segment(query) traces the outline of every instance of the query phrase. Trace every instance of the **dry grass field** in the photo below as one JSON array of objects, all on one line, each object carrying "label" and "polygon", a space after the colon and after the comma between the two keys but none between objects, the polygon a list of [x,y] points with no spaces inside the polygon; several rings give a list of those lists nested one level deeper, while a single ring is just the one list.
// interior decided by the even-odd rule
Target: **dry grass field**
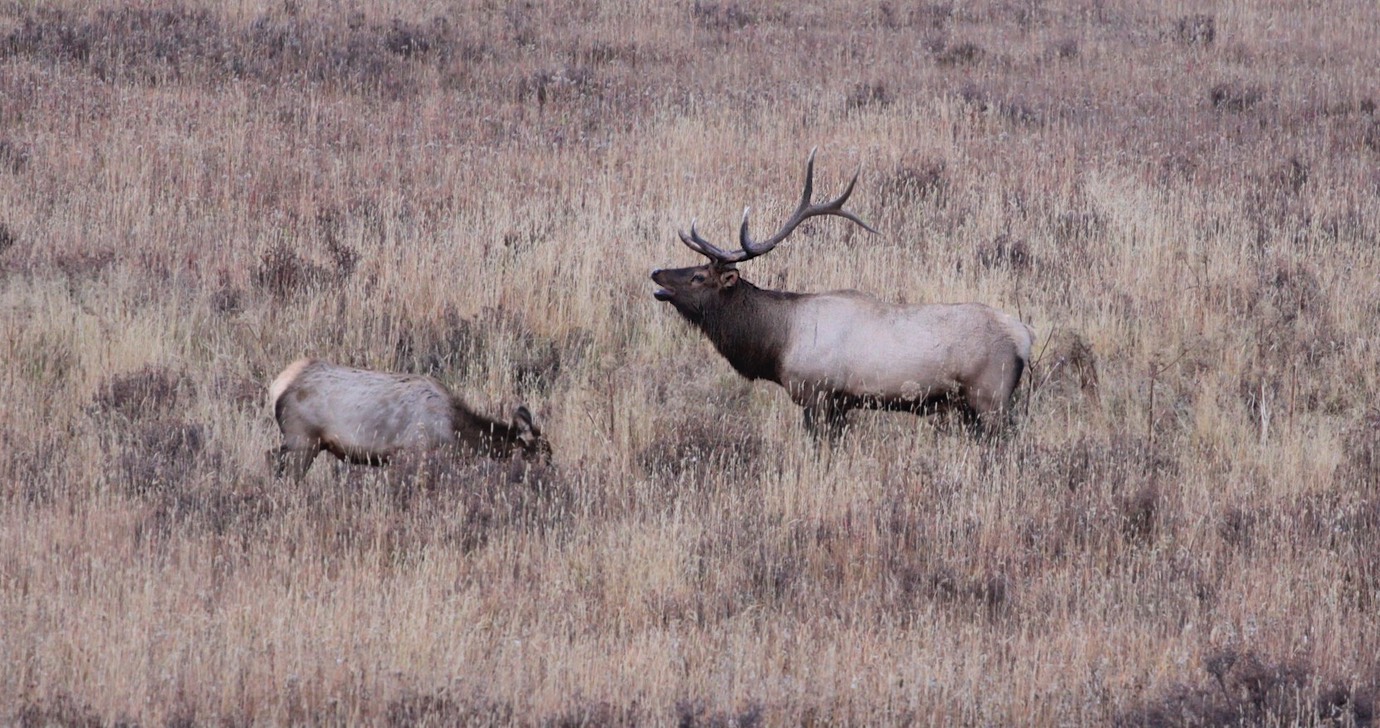
[{"label": "dry grass field", "polygon": [[[926,3],[903,0],[603,2],[308,0],[9,1],[0,6],[0,724],[26,725],[475,724],[608,725],[1375,725],[1380,704],[1380,12],[1372,1],[1164,3],[1099,0]],[[1037,362],[1012,436],[987,445],[944,423],[863,411],[840,446],[816,452],[782,388],[740,379],[700,334],[652,297],[651,268],[698,263],[674,234],[696,216],[706,237],[730,243],[743,205],[765,232],[796,203],[805,155],[817,145],[821,195],[862,171],[850,208],[884,232],[873,237],[841,221],[814,221],[743,274],[763,286],[813,291],[855,287],[898,302],[977,300],[1017,313],[1037,330]],[[278,442],[265,387],[282,366],[304,354],[352,365],[432,374],[489,412],[529,403],[556,447],[549,469],[430,455],[371,470],[321,458],[303,483],[274,481],[263,457]]]}]

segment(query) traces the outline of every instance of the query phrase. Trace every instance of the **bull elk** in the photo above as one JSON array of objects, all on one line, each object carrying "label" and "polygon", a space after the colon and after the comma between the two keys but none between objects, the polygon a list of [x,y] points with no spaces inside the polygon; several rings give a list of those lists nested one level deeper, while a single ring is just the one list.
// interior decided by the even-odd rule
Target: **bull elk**
[{"label": "bull elk", "polygon": [[381,465],[400,452],[454,446],[492,457],[507,458],[518,452],[527,460],[542,460],[550,457],[551,448],[526,406],[517,406],[511,424],[475,412],[437,380],[425,376],[368,371],[305,358],[291,363],[271,384],[268,398],[284,440],[279,450],[270,452],[278,477],[288,473],[300,481],[319,452],[328,451],[341,460],[359,464]]},{"label": "bull elk", "polygon": [[770,252],[804,221],[815,216],[840,216],[873,233],[877,232],[843,206],[856,186],[857,173],[837,199],[812,205],[814,150],[807,161],[803,197],[794,212],[776,234],[760,242],[750,237],[746,210],[739,230],[739,250],[726,251],[702,238],[693,219],[688,233],[679,232],[681,242],[710,261],[702,266],[655,270],[650,277],[659,286],[653,297],[671,304],[685,320],[700,329],[735,370],[750,380],[763,379],[779,383],[803,410],[804,425],[815,439],[841,435],[851,409],[867,408],[927,414],[956,408],[975,431],[994,434],[1006,424],[1022,373],[1029,365],[1034,331],[1013,316],[979,303],[898,305],[852,290],[814,294],[761,289],[741,277],[736,265]]}]

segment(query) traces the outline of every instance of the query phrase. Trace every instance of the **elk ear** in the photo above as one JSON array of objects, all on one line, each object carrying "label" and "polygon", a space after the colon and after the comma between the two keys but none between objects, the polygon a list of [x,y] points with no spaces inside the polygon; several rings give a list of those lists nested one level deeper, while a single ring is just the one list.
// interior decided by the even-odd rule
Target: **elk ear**
[{"label": "elk ear", "polygon": [[540,430],[535,423],[533,415],[525,405],[519,405],[514,412],[514,425],[519,431],[520,435],[524,440],[540,434]]},{"label": "elk ear", "polygon": [[730,288],[737,284],[739,280],[739,272],[735,269],[728,269],[720,272],[719,276],[720,286],[723,288]]}]

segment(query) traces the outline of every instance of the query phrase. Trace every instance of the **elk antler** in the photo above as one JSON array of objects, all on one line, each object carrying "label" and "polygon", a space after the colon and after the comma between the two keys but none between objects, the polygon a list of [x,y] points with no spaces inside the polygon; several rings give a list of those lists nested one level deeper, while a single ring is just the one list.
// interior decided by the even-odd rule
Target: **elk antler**
[{"label": "elk antler", "polygon": [[810,217],[828,215],[844,217],[874,234],[878,232],[851,212],[842,209],[843,205],[851,195],[858,177],[856,173],[842,194],[834,200],[814,205],[810,204],[813,188],[813,167],[816,149],[812,149],[807,162],[804,190],[798,207],[778,232],[763,242],[753,242],[748,231],[748,219],[750,208],[745,209],[740,230],[740,250],[726,251],[712,244],[698,234],[693,220],[688,234],[684,232],[679,233],[682,242],[693,250],[720,264],[733,264],[752,259],[768,252],[792,233],[799,224]]}]

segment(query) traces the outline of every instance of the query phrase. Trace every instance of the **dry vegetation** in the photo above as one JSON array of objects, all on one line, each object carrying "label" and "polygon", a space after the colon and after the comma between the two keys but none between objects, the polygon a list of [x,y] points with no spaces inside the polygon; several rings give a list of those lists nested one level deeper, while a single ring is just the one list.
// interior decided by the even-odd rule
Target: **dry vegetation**
[{"label": "dry vegetation", "polygon": [[[1380,706],[1380,111],[1380,11],[1374,3],[903,2],[275,2],[64,2],[0,6],[0,670],[0,722],[23,725],[340,723],[773,724],[1371,725]],[[857,287],[900,301],[981,300],[1019,313],[1038,330],[1040,360],[1019,433],[995,448],[910,417],[859,413],[846,444],[817,458],[782,390],[740,381],[704,340],[650,296],[649,268],[692,261],[673,233],[697,214],[706,235],[723,241],[746,203],[765,227],[793,205],[805,152],[820,146],[820,187],[834,189],[861,163],[855,209],[885,236],[817,222],[746,272],[759,284],[805,290]],[[270,481],[262,455],[276,440],[263,389],[279,368],[303,353],[357,365],[434,373],[483,409],[530,401],[557,447],[555,467],[538,473],[430,456],[380,471],[319,465],[300,486]]]}]

